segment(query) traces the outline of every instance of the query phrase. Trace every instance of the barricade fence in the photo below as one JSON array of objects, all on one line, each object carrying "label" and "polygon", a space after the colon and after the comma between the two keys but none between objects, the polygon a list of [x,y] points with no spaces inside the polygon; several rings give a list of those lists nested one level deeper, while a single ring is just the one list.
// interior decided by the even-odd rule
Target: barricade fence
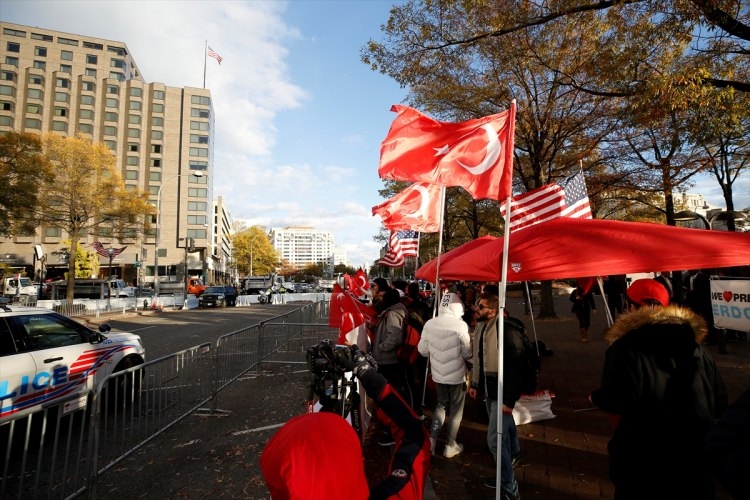
[{"label": "barricade fence", "polygon": [[306,349],[324,338],[336,338],[338,331],[315,321],[328,318],[326,301],[310,304],[259,324],[224,335],[217,340],[215,346],[205,343],[112,374],[91,391],[77,394],[56,405],[0,425],[0,498],[73,498],[82,496],[98,499],[100,478],[123,460],[198,410],[216,411],[219,392],[240,377],[270,363],[306,363]]}]

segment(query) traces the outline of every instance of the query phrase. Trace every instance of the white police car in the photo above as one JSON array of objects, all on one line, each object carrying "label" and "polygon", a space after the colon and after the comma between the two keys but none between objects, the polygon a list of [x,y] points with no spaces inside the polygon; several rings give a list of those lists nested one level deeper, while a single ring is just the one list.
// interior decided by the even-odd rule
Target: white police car
[{"label": "white police car", "polygon": [[76,321],[47,309],[9,305],[7,299],[0,298],[0,424],[15,417],[31,413],[77,393],[85,395],[87,390],[96,388],[98,383],[110,374],[143,363],[146,357],[139,335],[111,332],[108,324],[101,325],[98,332],[90,329]]}]

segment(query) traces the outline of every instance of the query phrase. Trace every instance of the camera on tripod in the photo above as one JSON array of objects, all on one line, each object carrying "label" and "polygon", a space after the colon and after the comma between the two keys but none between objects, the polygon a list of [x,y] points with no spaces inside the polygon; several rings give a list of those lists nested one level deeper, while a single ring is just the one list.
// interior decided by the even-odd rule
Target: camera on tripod
[{"label": "camera on tripod", "polygon": [[341,358],[352,359],[352,352],[349,346],[336,344],[331,340],[327,339],[307,349],[307,364],[312,377],[310,387],[311,391],[316,395],[324,411],[337,411],[344,394],[343,388],[351,384],[344,379],[347,369],[338,364],[335,360]]}]

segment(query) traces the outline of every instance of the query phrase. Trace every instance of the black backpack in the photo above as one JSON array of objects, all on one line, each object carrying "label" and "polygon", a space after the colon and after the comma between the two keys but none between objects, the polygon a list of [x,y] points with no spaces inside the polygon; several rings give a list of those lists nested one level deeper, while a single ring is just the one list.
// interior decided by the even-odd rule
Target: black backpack
[{"label": "black backpack", "polygon": [[530,340],[525,331],[525,326],[522,321],[512,317],[507,317],[505,320],[505,329],[509,328],[517,334],[522,340],[522,349],[521,356],[522,360],[521,381],[521,390],[522,394],[532,394],[537,391],[539,374],[541,369],[541,356],[536,344]]}]

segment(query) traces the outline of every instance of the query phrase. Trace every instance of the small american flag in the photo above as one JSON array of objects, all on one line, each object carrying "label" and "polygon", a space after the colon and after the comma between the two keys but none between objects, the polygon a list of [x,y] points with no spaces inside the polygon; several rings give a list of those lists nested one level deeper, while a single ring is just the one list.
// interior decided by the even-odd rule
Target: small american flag
[{"label": "small american flag", "polygon": [[[110,258],[110,249],[104,247],[99,241],[92,243],[91,247],[92,246],[97,254],[106,258]],[[113,259],[114,258],[121,254],[127,247],[127,246],[118,249],[113,247],[111,255]]]},{"label": "small american flag", "polygon": [[208,56],[216,59],[220,65],[223,59],[223,58],[209,46],[208,47]]},{"label": "small american flag", "polygon": [[[509,229],[512,232],[559,217],[584,218],[592,218],[591,210],[583,173],[578,173],[555,184],[549,184],[512,198],[511,205],[511,213]],[[503,205],[502,213],[506,212]]]},{"label": "small american flag", "polygon": [[405,265],[405,257],[414,257],[418,256],[419,233],[411,230],[401,230],[403,231],[391,232],[389,240],[389,247],[387,252],[379,261],[380,265],[391,267],[401,267]]}]

